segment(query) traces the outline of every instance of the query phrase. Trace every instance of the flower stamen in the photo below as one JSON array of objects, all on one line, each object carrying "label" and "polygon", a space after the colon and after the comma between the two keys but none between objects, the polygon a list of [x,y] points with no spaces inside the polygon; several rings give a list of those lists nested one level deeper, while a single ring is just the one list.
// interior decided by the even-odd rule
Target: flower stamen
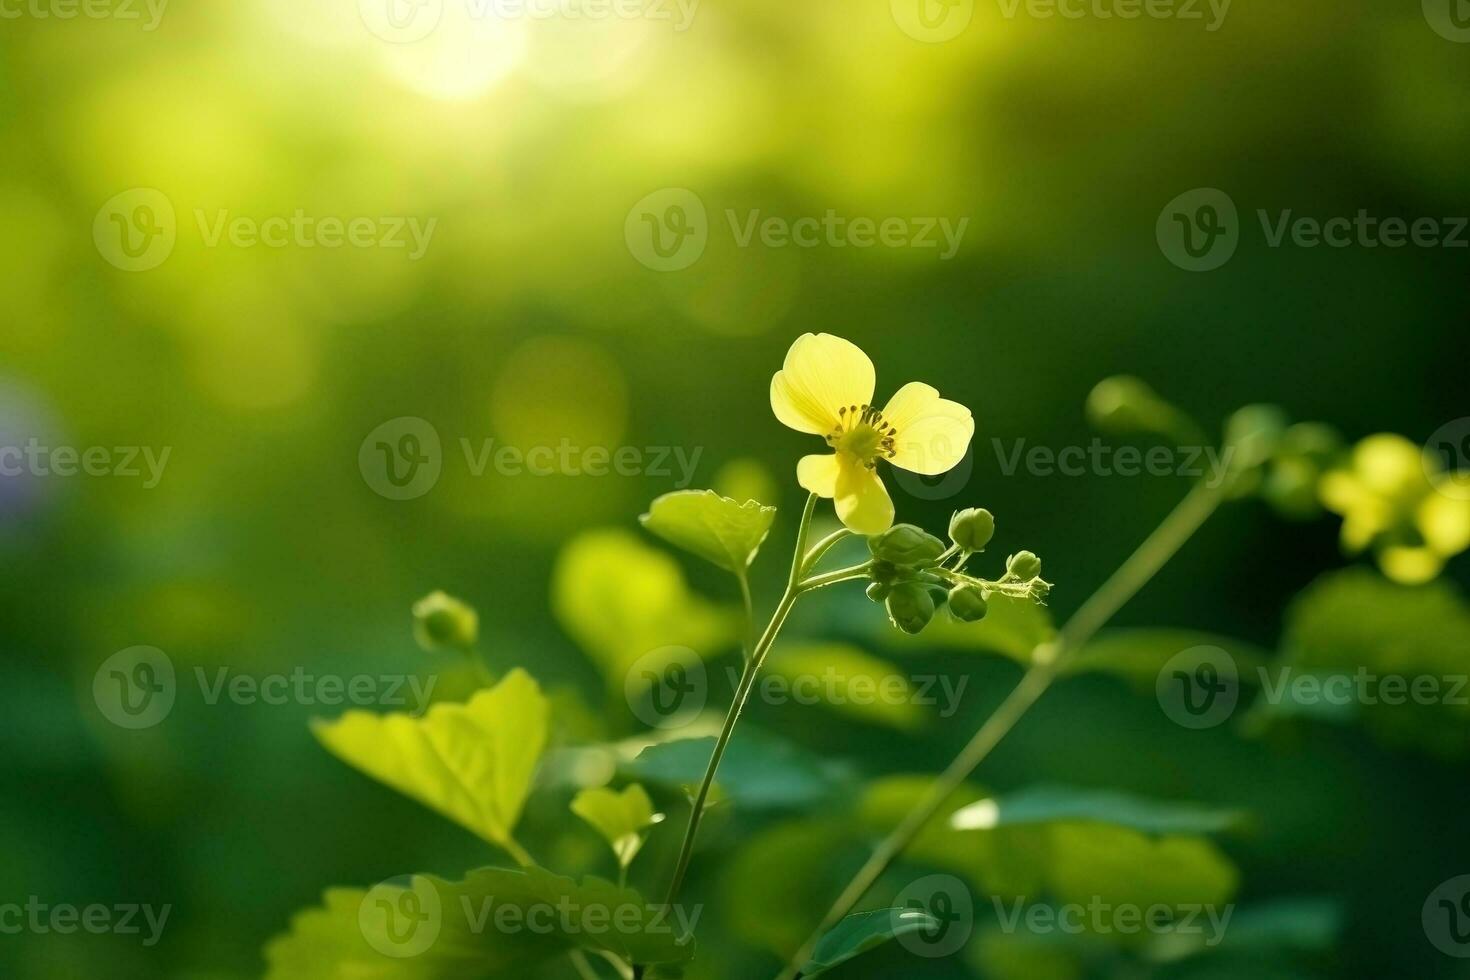
[{"label": "flower stamen", "polygon": [[827,444],[836,450],[857,458],[867,468],[874,469],[879,458],[893,458],[896,453],[895,442],[898,429],[886,420],[879,409],[868,404],[839,407],[838,423],[831,433],[824,438]]}]

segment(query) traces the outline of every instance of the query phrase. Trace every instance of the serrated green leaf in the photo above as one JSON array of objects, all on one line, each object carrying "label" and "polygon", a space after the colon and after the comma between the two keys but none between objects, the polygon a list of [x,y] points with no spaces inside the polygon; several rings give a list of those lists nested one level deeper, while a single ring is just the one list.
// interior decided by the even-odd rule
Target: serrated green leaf
[{"label": "serrated green leaf", "polygon": [[635,858],[645,839],[644,831],[663,819],[663,815],[655,812],[652,802],[643,787],[635,783],[625,787],[621,793],[605,787],[585,789],[578,793],[570,805],[571,810],[598,831],[608,843],[622,868],[627,868]]},{"label": "serrated green leaf", "polygon": [[678,562],[668,554],[642,542],[636,535],[622,530],[601,530],[584,533],[571,541],[560,554],[553,575],[551,601],[557,621],[600,667],[610,688],[622,695],[635,662],[653,676],[669,661],[659,659],[659,652],[684,647],[703,655],[737,642],[740,630],[740,617],[708,602],[690,590]]},{"label": "serrated green leaf", "polygon": [[1151,835],[1219,833],[1238,825],[1246,818],[1244,812],[1192,803],[1150,800],[1117,791],[1058,786],[1035,786],[994,798],[977,801],[955,812],[950,825],[959,830],[988,830],[1001,827],[1060,822],[1095,822],[1124,827]]},{"label": "serrated green leaf", "polygon": [[313,721],[312,732],[330,752],[359,770],[427,806],[491,842],[503,847],[510,841],[547,740],[550,706],[534,679],[517,668],[491,689],[479,692],[466,704],[438,704],[420,718],[401,713],[382,715],[353,710],[335,721]]},{"label": "serrated green leaf", "polygon": [[672,544],[701,557],[730,572],[743,576],[766,538],[776,514],[776,508],[762,505],[752,500],[741,503],[710,490],[682,490],[662,495],[651,503],[648,513],[641,515],[640,521],[648,530]]},{"label": "serrated green leaf", "polygon": [[914,909],[891,908],[850,914],[820,938],[810,958],[800,971],[803,977],[814,977],[902,935],[939,928],[940,922],[928,913]]},{"label": "serrated green leaf", "polygon": [[576,948],[613,953],[631,962],[650,964],[685,962],[693,956],[693,942],[684,940],[690,923],[663,908],[651,905],[637,892],[594,877],[576,881],[535,867],[522,870],[480,868],[458,883],[421,875],[363,889],[332,889],[326,893],[324,905],[298,913],[289,932],[266,946],[267,980],[511,980],[533,975],[538,964]]}]

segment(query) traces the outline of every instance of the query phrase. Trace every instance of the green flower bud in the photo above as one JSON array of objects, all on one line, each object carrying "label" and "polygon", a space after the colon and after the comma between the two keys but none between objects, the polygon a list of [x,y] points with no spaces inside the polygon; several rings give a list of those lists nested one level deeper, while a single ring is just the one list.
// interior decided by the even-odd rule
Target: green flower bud
[{"label": "green flower bud", "polygon": [[883,602],[891,591],[890,585],[884,582],[874,581],[868,585],[865,591],[868,598],[875,602]]},{"label": "green flower bud", "polygon": [[1144,432],[1167,434],[1178,427],[1180,416],[1178,410],[1164,400],[1145,382],[1133,376],[1114,376],[1099,382],[1089,394],[1086,404],[1086,413],[1091,425],[1101,431],[1122,435]]},{"label": "green flower bud", "polygon": [[923,630],[933,618],[935,611],[933,598],[927,587],[913,583],[903,583],[895,586],[886,599],[886,608],[890,619],[896,627],[908,634],[917,634]]},{"label": "green flower bud", "polygon": [[1280,445],[1280,454],[1304,457],[1323,467],[1329,466],[1343,452],[1344,444],[1341,434],[1331,426],[1322,423],[1302,422],[1290,426],[1283,434]]},{"label": "green flower bud", "polygon": [[980,552],[992,538],[995,528],[994,516],[987,510],[978,508],[971,508],[955,512],[949,526],[949,534],[952,541],[967,552]]},{"label": "green flower bud", "polygon": [[973,585],[964,584],[956,586],[949,594],[948,600],[951,611],[956,618],[965,622],[974,622],[983,618],[986,614],[988,606],[983,590]]},{"label": "green flower bud", "polygon": [[1310,459],[1296,456],[1283,456],[1275,461],[1261,487],[1261,494],[1278,513],[1290,519],[1310,519],[1321,513],[1317,492],[1320,470]]},{"label": "green flower bud", "polygon": [[1007,575],[1021,581],[1030,581],[1039,577],[1041,573],[1041,560],[1033,552],[1023,551],[1010,557],[1007,562]]},{"label": "green flower bud", "polygon": [[901,570],[891,562],[883,560],[875,560],[869,572],[870,576],[875,583],[891,584],[901,578]]},{"label": "green flower bud", "polygon": [[1225,423],[1224,442],[1227,452],[1233,453],[1233,458],[1227,458],[1227,465],[1238,471],[1261,465],[1275,453],[1287,427],[1286,416],[1280,408],[1272,405],[1257,404],[1243,407],[1231,415]]},{"label": "green flower bud", "polygon": [[478,638],[478,616],[473,607],[441,591],[435,591],[414,604],[413,609],[415,637],[420,646],[427,651],[446,649],[467,651],[473,648]]},{"label": "green flower bud", "polygon": [[945,546],[939,539],[911,524],[899,524],[878,535],[868,538],[869,548],[874,557],[902,566],[916,566],[935,562],[944,552]]}]

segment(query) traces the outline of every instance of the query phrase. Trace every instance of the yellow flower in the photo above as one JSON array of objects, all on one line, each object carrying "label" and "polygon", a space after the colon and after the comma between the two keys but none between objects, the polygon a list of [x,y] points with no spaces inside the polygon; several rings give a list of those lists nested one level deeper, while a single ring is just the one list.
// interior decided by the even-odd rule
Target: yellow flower
[{"label": "yellow flower", "polygon": [[937,389],[916,381],[902,386],[881,411],[874,407],[875,371],[871,360],[853,343],[829,334],[805,334],[795,341],[770,386],[771,405],[777,418],[791,429],[824,437],[834,453],[803,456],[797,467],[798,483],[812,493],[834,500],[838,516],[849,529],[870,536],[891,527],[895,508],[875,468],[880,459],[921,475],[937,475],[954,467],[965,455],[975,427],[970,411],[960,404],[940,398]]},{"label": "yellow flower", "polygon": [[1354,447],[1348,466],[1325,473],[1318,490],[1324,505],[1343,516],[1342,541],[1346,550],[1355,554],[1371,547],[1386,577],[1405,584],[1419,584],[1436,578],[1447,559],[1470,547],[1470,500],[1446,492],[1442,484],[1452,476],[1444,473],[1439,459],[1399,435],[1381,434],[1365,438]]}]

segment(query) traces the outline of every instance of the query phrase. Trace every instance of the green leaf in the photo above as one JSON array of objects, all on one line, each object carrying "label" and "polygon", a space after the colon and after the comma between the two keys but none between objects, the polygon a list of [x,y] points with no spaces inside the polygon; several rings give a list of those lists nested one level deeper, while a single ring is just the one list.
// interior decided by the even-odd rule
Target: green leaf
[{"label": "green leaf", "polygon": [[[646,668],[653,677],[675,656],[660,660],[660,652],[675,648],[690,648],[701,655],[736,643],[740,632],[740,617],[701,598],[690,590],[676,559],[646,544],[633,534],[622,530],[599,530],[579,535],[563,549],[552,576],[552,610],[563,628],[601,668],[610,688],[622,695],[635,663]],[[642,672],[635,672],[630,682],[637,685]]]},{"label": "green leaf", "polygon": [[1152,835],[1217,833],[1239,825],[1246,818],[1243,812],[1192,803],[1148,800],[1117,791],[1054,786],[1037,786],[995,798],[977,801],[956,812],[950,823],[957,830],[987,830],[999,827],[1058,822],[1095,822],[1124,827]]},{"label": "green leaf", "polygon": [[571,810],[598,831],[612,848],[620,867],[627,869],[644,843],[644,831],[662,820],[664,815],[655,813],[652,802],[643,787],[632,783],[620,793],[605,787],[585,789],[578,793],[570,805]]},{"label": "green leaf", "polygon": [[930,717],[918,703],[910,681],[892,663],[873,656],[854,646],[838,643],[799,644],[784,649],[773,657],[766,676],[780,678],[786,683],[780,695],[794,702],[798,710],[814,704],[861,721],[905,731],[920,729]]},{"label": "green leaf", "polygon": [[314,721],[311,730],[329,751],[359,770],[431,808],[494,844],[506,847],[519,818],[547,739],[550,706],[534,679],[517,668],[493,688],[477,693],[467,704],[437,704],[423,718],[401,713],[382,715],[353,710],[334,722]]},{"label": "green leaf", "polygon": [[769,532],[777,510],[752,500],[741,503],[711,491],[682,490],[662,495],[653,501],[648,513],[641,515],[640,522],[652,533],[739,576],[743,577]]},{"label": "green leaf", "polygon": [[1088,644],[1066,665],[1065,674],[1104,673],[1120,677],[1141,693],[1154,696],[1159,673],[1172,658],[1185,651],[1200,647],[1213,647],[1225,650],[1235,661],[1238,679],[1243,683],[1253,683],[1258,675],[1258,669],[1268,662],[1269,654],[1260,648],[1235,638],[1204,632],[1175,629],[1141,629],[1110,629]]},{"label": "green leaf", "polygon": [[926,912],[913,909],[890,908],[849,915],[821,937],[810,958],[800,971],[803,977],[814,977],[902,935],[939,928],[940,922]]},{"label": "green leaf", "polygon": [[[1461,679],[1470,669],[1470,606],[1457,588],[1443,580],[1424,586],[1397,585],[1366,569],[1353,569],[1324,575],[1303,592],[1289,607],[1281,659],[1270,669],[1254,708],[1257,717],[1306,714],[1302,684],[1318,708],[1313,715],[1342,721],[1356,715],[1376,738],[1393,745],[1411,745],[1454,759],[1467,754],[1466,726],[1470,718]],[[1338,675],[1341,683],[1323,691],[1320,680],[1306,675]]]},{"label": "green leaf", "polygon": [[[739,806],[761,809],[801,808],[827,799],[848,776],[846,767],[829,763],[790,743],[753,729],[745,728],[730,742],[717,775],[718,786]],[[654,783],[677,787],[697,785],[703,777],[716,741],[713,736],[673,740],[649,746],[624,767],[630,776]]]},{"label": "green leaf", "polygon": [[663,908],[651,905],[637,892],[594,877],[577,882],[535,867],[523,870],[480,868],[458,883],[421,875],[380,884],[371,889],[333,889],[326,892],[324,905],[298,913],[289,932],[266,946],[267,980],[516,980],[534,974],[539,963],[577,948],[611,953],[638,964],[682,963],[693,957],[693,941],[682,941],[690,924]]}]

